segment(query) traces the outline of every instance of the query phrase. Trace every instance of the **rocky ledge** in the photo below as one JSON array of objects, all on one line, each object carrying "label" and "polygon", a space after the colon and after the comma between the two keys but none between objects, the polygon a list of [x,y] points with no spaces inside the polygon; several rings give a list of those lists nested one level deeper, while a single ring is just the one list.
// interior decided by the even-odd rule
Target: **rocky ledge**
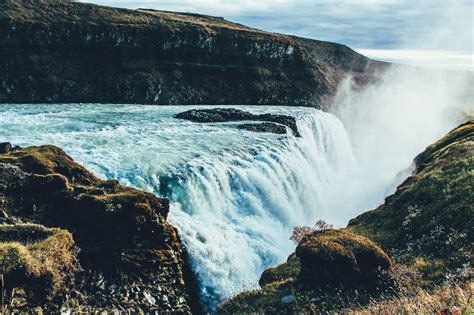
[{"label": "rocky ledge", "polygon": [[241,293],[219,306],[219,312],[225,314],[258,312],[270,314],[279,313],[358,313],[364,314],[387,313],[471,313],[474,309],[472,305],[474,241],[474,208],[472,200],[474,165],[474,120],[470,120],[451,131],[416,157],[414,173],[401,184],[393,195],[387,197],[384,204],[351,220],[346,229],[336,230],[318,220],[316,227],[297,227],[292,237],[298,243],[295,253],[291,254],[286,262],[263,273],[259,282],[261,289]]},{"label": "rocky ledge", "polygon": [[211,109],[193,109],[174,115],[175,118],[188,120],[194,122],[204,123],[219,122],[253,121],[261,121],[265,123],[249,123],[237,125],[238,128],[241,129],[258,132],[268,132],[280,134],[286,134],[286,126],[292,131],[295,136],[300,136],[298,130],[296,120],[294,117],[286,115],[266,114],[256,114],[233,108],[213,108]]},{"label": "rocky ledge", "polygon": [[3,142],[0,146],[0,266],[2,270],[7,303],[12,311],[29,312],[41,310],[47,313],[63,311],[88,312],[107,311],[158,312],[178,312],[182,313],[199,312],[196,283],[188,264],[186,250],[175,228],[168,223],[169,202],[152,194],[119,185],[115,180],[100,180],[74,161],[62,150],[53,146],[19,148]]},{"label": "rocky ledge", "polygon": [[370,60],[343,45],[266,32],[230,22],[222,18],[193,14],[168,12],[145,9],[129,10],[63,0],[1,0],[0,6],[0,102],[33,103],[86,103],[193,104],[256,104],[312,106],[324,109],[327,99],[332,97],[342,79],[350,75],[355,85],[363,85],[373,80],[388,64]]}]

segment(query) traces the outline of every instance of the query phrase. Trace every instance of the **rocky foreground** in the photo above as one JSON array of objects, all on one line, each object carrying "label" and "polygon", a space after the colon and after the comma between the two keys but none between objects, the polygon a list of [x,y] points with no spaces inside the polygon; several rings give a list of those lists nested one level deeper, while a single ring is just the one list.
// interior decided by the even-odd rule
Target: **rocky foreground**
[{"label": "rocky foreground", "polygon": [[169,201],[149,193],[121,186],[114,180],[103,181],[94,176],[57,147],[47,146],[19,148],[3,142],[0,146],[0,268],[3,278],[2,291],[6,298],[8,310],[31,312],[41,310],[46,313],[72,310],[86,312],[108,311],[157,312],[178,312],[182,313],[199,312],[199,299],[195,280],[189,267],[186,251],[177,231],[166,220],[169,210]]},{"label": "rocky foreground", "polygon": [[448,308],[448,314],[469,314],[474,311],[473,289],[474,223],[474,120],[470,120],[456,128],[416,157],[414,161],[416,168],[412,175],[401,184],[393,195],[387,197],[384,204],[351,220],[347,228],[339,230],[320,222],[314,227],[298,227],[292,237],[298,244],[295,253],[290,255],[287,262],[265,271],[260,280],[261,289],[241,293],[218,307],[220,313],[308,313],[319,314],[328,312],[372,314],[417,313],[434,313]]},{"label": "rocky foreground", "polygon": [[228,21],[222,18],[192,14],[166,12],[146,9],[128,10],[62,0],[1,0],[0,8],[0,103],[73,103],[78,102],[105,103],[174,104],[254,104],[313,106],[321,109],[334,94],[340,81],[349,74],[354,77],[353,85],[363,85],[375,78],[377,71],[382,71],[387,65],[367,58],[342,45],[261,31]]}]

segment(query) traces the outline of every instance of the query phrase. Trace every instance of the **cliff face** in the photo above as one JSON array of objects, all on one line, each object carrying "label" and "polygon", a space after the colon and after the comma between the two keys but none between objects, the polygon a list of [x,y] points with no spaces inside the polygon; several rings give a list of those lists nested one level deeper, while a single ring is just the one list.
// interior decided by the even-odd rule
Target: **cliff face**
[{"label": "cliff face", "polygon": [[338,84],[345,75],[352,74],[358,84],[364,84],[372,79],[375,72],[385,67],[384,63],[374,62],[342,45],[265,32],[229,22],[221,18],[148,10],[127,10],[59,0],[0,0],[0,102],[94,102],[160,104],[282,104],[323,107],[324,101],[333,95]]},{"label": "cliff face", "polygon": [[0,234],[0,261],[7,291],[7,298],[14,309],[28,312],[38,306],[48,313],[60,310],[91,311],[123,311],[128,310],[149,312],[162,311],[190,313],[199,310],[196,304],[199,299],[193,290],[195,283],[187,262],[186,251],[175,228],[166,221],[169,210],[168,200],[159,198],[152,194],[121,186],[115,180],[103,181],[98,179],[55,146],[13,148],[8,144],[1,144],[0,149]]}]

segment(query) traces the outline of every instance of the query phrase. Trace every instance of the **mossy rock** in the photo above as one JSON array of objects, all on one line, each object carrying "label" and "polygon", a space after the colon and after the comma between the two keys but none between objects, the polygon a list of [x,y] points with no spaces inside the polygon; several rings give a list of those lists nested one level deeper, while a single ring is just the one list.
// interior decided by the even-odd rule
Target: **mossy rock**
[{"label": "mossy rock", "polygon": [[265,270],[262,274],[259,281],[259,285],[262,287],[275,282],[279,282],[290,279],[296,279],[300,272],[300,262],[298,257],[293,252],[288,258],[286,262],[276,267]]},{"label": "mossy rock", "polygon": [[[190,312],[190,304],[198,310],[197,285],[189,265],[186,251],[175,228],[167,222],[169,202],[150,193],[127,187],[120,186],[117,180],[101,180],[77,163],[61,149],[50,145],[22,148],[17,147],[0,154],[0,193],[2,204],[3,221],[10,224],[29,222],[64,229],[73,234],[77,253],[78,272],[74,272],[71,288],[76,299],[73,305],[63,305],[65,294],[56,294],[61,291],[66,278],[54,269],[45,266],[55,266],[58,271],[70,266],[66,255],[54,258],[53,253],[65,254],[65,250],[46,251],[38,247],[53,240],[51,232],[31,227],[25,230],[17,226],[4,231],[2,241],[15,244],[16,253],[31,263],[17,280],[18,286],[23,283],[25,288],[36,284],[46,288],[31,295],[34,300],[47,300],[56,295],[55,301],[31,303],[53,313],[63,307],[74,309],[81,305],[112,310],[119,305],[124,308],[141,309],[150,312],[158,310],[165,312],[177,311]],[[130,292],[131,288],[137,288],[153,298],[148,299]],[[25,250],[35,259],[40,258],[39,268],[34,268],[36,260],[26,259]],[[28,292],[35,291],[29,287]],[[197,297],[191,299],[190,294]],[[60,248],[56,245],[51,248]]]},{"label": "mossy rock", "polygon": [[299,276],[299,282],[305,286],[311,288],[326,287],[343,287],[376,286],[380,281],[382,275],[382,271],[388,270],[391,266],[392,262],[388,255],[378,246],[373,242],[366,238],[347,231],[329,229],[314,232],[304,237],[296,249],[296,255],[300,258],[301,268]]},{"label": "mossy rock", "polygon": [[10,292],[15,288],[23,288],[29,299],[36,302],[43,302],[54,297],[59,292],[65,290],[68,277],[72,275],[75,258],[75,254],[73,249],[74,243],[72,236],[69,232],[55,228],[46,228],[40,225],[28,224],[20,224],[16,225],[0,225],[0,269],[3,275],[6,292]]}]

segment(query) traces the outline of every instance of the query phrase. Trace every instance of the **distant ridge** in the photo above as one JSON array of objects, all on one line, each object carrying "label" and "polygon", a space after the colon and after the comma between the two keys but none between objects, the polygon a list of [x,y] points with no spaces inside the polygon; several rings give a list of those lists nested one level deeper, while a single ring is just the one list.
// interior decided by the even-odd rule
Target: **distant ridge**
[{"label": "distant ridge", "polygon": [[327,99],[334,95],[339,82],[348,74],[353,75],[356,83],[363,84],[370,81],[378,70],[385,68],[386,64],[368,59],[343,45],[266,32],[228,21],[222,18],[188,13],[177,13],[147,9],[129,10],[61,0],[0,0],[0,102],[27,103],[60,103],[83,102],[161,104],[252,104],[312,106],[324,109]]}]

